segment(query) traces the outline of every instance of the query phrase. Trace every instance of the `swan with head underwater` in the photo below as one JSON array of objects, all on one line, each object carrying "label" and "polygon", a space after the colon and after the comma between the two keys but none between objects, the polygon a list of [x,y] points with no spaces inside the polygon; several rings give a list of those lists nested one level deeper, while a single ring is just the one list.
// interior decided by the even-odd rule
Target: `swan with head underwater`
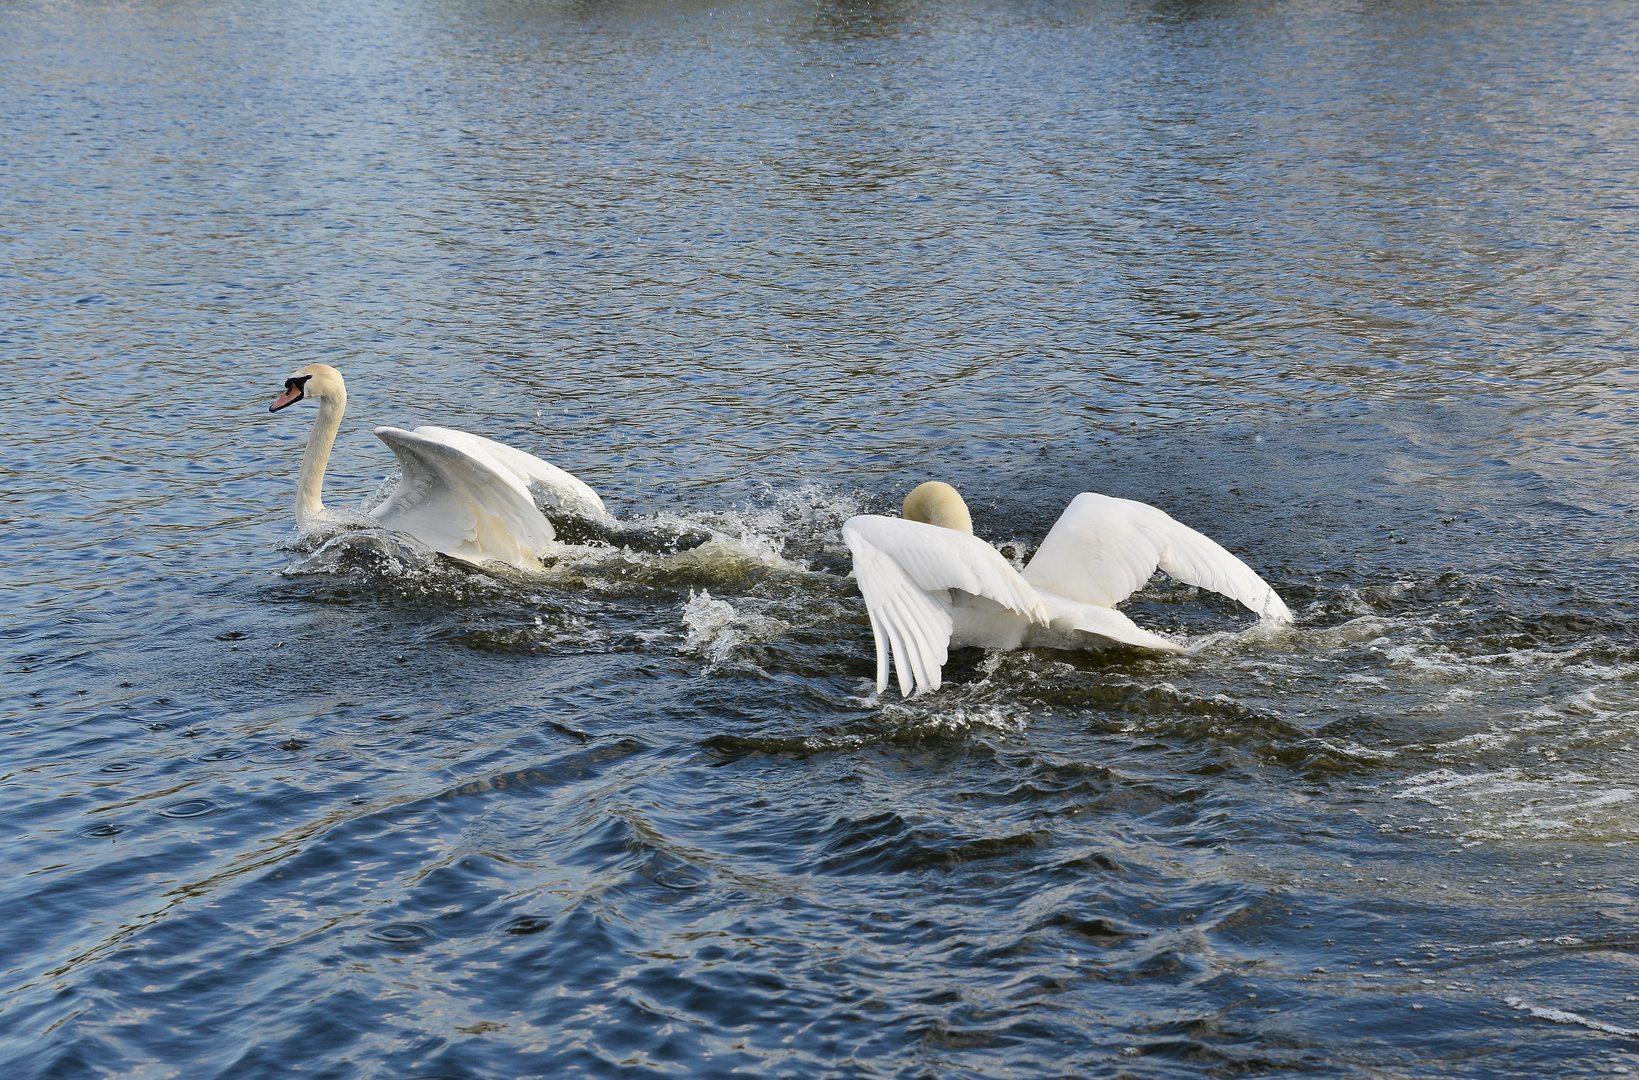
[{"label": "swan with head underwater", "polygon": [[[594,490],[576,477],[532,455],[482,437],[441,427],[421,426],[411,430],[379,426],[374,432],[397,456],[403,474],[393,491],[368,514],[380,528],[407,533],[436,551],[469,563],[499,562],[523,569],[540,569],[540,558],[556,538],[553,526],[537,505],[537,497],[549,507],[608,526],[614,522]],[[297,528],[305,534],[334,521],[321,502],[324,473],[346,406],[346,388],[340,372],[326,364],[311,364],[294,371],[269,409],[273,413],[309,398],[318,404],[317,416],[302,459],[295,503]]]},{"label": "swan with head underwater", "polygon": [[904,502],[901,518],[862,514],[846,521],[841,532],[853,555],[855,576],[867,606],[876,645],[878,694],[887,687],[890,647],[901,693],[908,697],[939,688],[951,643],[1004,650],[1036,646],[1073,649],[1099,646],[1101,639],[1169,653],[1184,651],[1178,643],[1141,628],[1113,606],[1143,586],[1158,567],[1181,581],[1229,596],[1269,621],[1291,622],[1291,612],[1273,589],[1243,562],[1215,542],[1148,504],[1091,493],[1079,494],[1066,509],[1021,574],[990,544],[972,535],[971,517],[960,495],[946,483],[927,482],[913,490]]}]

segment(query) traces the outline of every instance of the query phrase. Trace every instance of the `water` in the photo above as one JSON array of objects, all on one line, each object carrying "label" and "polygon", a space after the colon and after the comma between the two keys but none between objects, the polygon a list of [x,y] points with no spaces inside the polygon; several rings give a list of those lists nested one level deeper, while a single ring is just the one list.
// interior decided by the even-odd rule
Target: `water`
[{"label": "water", "polygon": [[[1032,1076],[1577,1076],[1639,1069],[1638,503],[1634,502],[1636,11],[1604,3],[745,3],[13,3],[0,4],[0,419],[5,531],[0,1050],[6,1077]],[[1185,657],[957,651],[938,695],[874,697],[871,634],[837,528],[936,475],[965,491],[981,535],[1028,549],[1081,489],[1149,500],[1243,554],[1299,613],[1293,630],[1266,635],[1234,606],[1157,579],[1127,607],[1138,623],[1194,641]],[[371,426],[436,422],[508,440],[586,478],[647,542],[626,550],[569,544],[543,575],[476,572],[368,533],[318,549],[296,543],[289,504],[311,410],[265,411],[291,369],[321,360],[347,373],[351,398],[326,492],[333,505],[365,508],[393,469]]]}]

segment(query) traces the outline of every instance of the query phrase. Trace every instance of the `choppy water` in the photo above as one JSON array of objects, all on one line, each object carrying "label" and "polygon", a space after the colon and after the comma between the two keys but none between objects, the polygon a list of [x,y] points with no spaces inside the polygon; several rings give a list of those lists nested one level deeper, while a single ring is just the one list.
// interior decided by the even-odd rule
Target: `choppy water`
[{"label": "choppy water", "polygon": [[[1639,1070],[1639,583],[1635,460],[1636,7],[1630,3],[746,3],[69,3],[0,3],[0,513],[4,513],[0,1055],[6,1077],[790,1077],[1573,1076]],[[1156,581],[1127,608],[1139,623],[1196,641],[1186,657],[956,652],[940,694],[871,696],[872,642],[837,525],[934,475],[964,489],[982,535],[1028,547],[1081,489],[1150,500],[1244,555],[1294,606],[1295,629],[1254,634],[1236,607]],[[367,535],[315,550],[295,544],[289,505],[311,411],[265,412],[288,371],[319,359],[344,369],[352,395],[326,494],[364,507],[392,469],[370,426],[434,421],[503,439],[577,472],[648,542],[624,550],[570,544],[543,576],[479,573]]]}]

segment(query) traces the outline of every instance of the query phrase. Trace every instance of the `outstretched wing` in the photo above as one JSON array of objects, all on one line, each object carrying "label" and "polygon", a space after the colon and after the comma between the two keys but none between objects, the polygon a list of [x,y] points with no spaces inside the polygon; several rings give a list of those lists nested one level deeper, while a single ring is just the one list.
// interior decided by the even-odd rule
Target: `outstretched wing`
[{"label": "outstretched wing", "polygon": [[484,456],[515,474],[546,508],[608,524],[614,520],[595,491],[574,475],[533,455],[487,438],[456,430],[433,426],[421,426],[415,429],[416,433],[475,455]]},{"label": "outstretched wing", "polygon": [[[1049,644],[1056,647],[1075,646],[1072,630],[1094,634],[1117,642],[1168,653],[1183,652],[1183,647],[1168,639],[1138,626],[1119,609],[1074,601],[1043,589],[1041,594],[1047,606],[1050,622],[1048,631],[1035,633],[1029,640],[1029,644]],[[1070,640],[1055,640],[1055,632]]]},{"label": "outstretched wing", "polygon": [[890,646],[901,693],[910,696],[940,687],[953,625],[949,590],[955,589],[988,598],[1041,624],[1047,621],[1046,611],[1038,595],[994,548],[971,535],[924,523],[864,514],[847,520],[841,532],[854,557],[854,572],[869,612],[876,643],[878,693],[887,687]]},{"label": "outstretched wing", "polygon": [[[555,535],[551,525],[536,507],[528,488],[514,471],[493,458],[483,447],[447,439],[442,429],[422,428],[411,431],[382,426],[374,431],[398,457],[403,476],[385,501],[369,513],[385,528],[408,532],[442,553],[473,562],[498,561],[522,568],[539,568],[538,553],[545,552]],[[480,444],[489,442],[468,436]]]},{"label": "outstretched wing", "polygon": [[1229,596],[1265,618],[1291,622],[1291,612],[1272,588],[1254,570],[1214,541],[1148,504],[1091,493],[1079,494],[1060,517],[1022,575],[1034,586],[1083,603],[1111,607],[1142,587],[1158,567],[1179,580]]}]

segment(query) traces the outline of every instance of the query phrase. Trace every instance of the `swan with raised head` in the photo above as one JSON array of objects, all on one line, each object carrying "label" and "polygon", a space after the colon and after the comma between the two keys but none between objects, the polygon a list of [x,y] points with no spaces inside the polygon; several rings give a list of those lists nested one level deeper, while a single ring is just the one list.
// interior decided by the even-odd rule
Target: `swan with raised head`
[{"label": "swan with raised head", "polygon": [[[534,456],[480,436],[438,427],[423,426],[410,430],[382,426],[373,430],[398,458],[402,475],[394,490],[368,514],[383,529],[407,533],[439,552],[470,563],[495,561],[526,569],[540,569],[540,559],[556,536],[552,525],[536,504],[537,496],[549,507],[603,524],[613,523],[597,492],[573,475]],[[319,409],[302,459],[294,507],[298,529],[306,534],[333,520],[322,504],[322,487],[328,459],[346,407],[346,387],[340,372],[326,364],[311,364],[294,371],[268,410],[275,413],[299,401],[314,399]]]},{"label": "swan with raised head", "polygon": [[1148,504],[1091,493],[1076,495],[1021,574],[990,544],[972,535],[971,517],[960,495],[948,484],[934,481],[917,486],[904,501],[901,518],[862,514],[845,521],[841,533],[853,554],[855,578],[866,602],[876,644],[878,694],[887,687],[890,650],[901,693],[908,697],[939,688],[950,644],[1000,649],[1039,646],[1062,648],[1098,647],[1101,639],[1164,652],[1182,652],[1180,644],[1139,627],[1114,607],[1144,585],[1158,567],[1181,581],[1229,596],[1269,621],[1291,622],[1291,612],[1272,588],[1242,561],[1205,536]]}]

